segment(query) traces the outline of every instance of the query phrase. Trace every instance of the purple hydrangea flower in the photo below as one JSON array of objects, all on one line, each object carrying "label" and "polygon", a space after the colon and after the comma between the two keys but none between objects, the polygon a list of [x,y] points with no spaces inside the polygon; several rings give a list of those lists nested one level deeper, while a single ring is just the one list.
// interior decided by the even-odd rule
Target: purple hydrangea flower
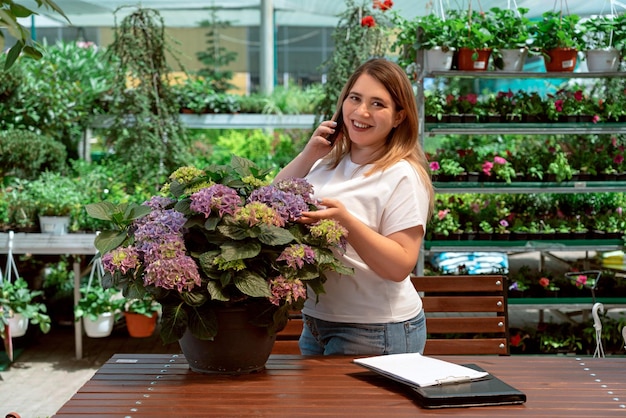
[{"label": "purple hydrangea flower", "polygon": [[147,265],[145,269],[144,280],[144,285],[152,285],[166,289],[177,289],[179,292],[192,290],[196,286],[201,286],[201,278],[195,261],[190,257],[186,255],[179,256],[181,257],[157,260]]},{"label": "purple hydrangea flower", "polygon": [[212,210],[217,211],[221,218],[226,214],[233,216],[241,204],[241,199],[236,190],[221,184],[214,184],[213,186],[199,190],[190,196],[191,200],[190,209],[195,212],[204,214],[207,219],[210,215]]},{"label": "purple hydrangea flower", "polygon": [[144,205],[151,207],[153,209],[165,209],[167,206],[172,204],[176,202],[177,201],[171,198],[160,196],[154,196],[149,200],[145,202],[144,201]]},{"label": "purple hydrangea flower", "polygon": [[120,248],[122,247],[114,249],[110,252],[103,255],[101,260],[104,270],[112,274],[117,270],[120,270],[122,274],[126,274],[129,270],[138,268],[140,259],[138,251],[133,247],[128,247]]},{"label": "purple hydrangea flower", "polygon": [[301,269],[305,262],[311,264],[315,262],[315,254],[313,250],[310,246],[301,244],[296,244],[285,248],[278,258],[275,260],[280,261],[285,261],[289,267],[296,269],[296,268]]},{"label": "purple hydrangea flower", "polygon": [[296,279],[290,280],[286,279],[281,275],[270,281],[270,287],[271,295],[269,299],[271,303],[279,307],[282,300],[289,304],[298,300],[306,298],[306,289],[303,283],[300,279]]},{"label": "purple hydrangea flower", "polygon": [[309,207],[302,196],[289,192],[283,191],[274,186],[271,185],[262,187],[253,191],[248,199],[249,202],[261,202],[276,210],[281,217],[286,222],[292,222],[298,219],[303,211],[308,211]]},{"label": "purple hydrangea flower", "polygon": [[154,210],[146,216],[138,219],[134,223],[136,228],[135,233],[135,239],[138,241],[154,241],[159,242],[166,236],[173,234],[180,234],[185,223],[186,219],[183,214],[172,209],[166,210]]},{"label": "purple hydrangea flower", "polygon": [[311,196],[314,190],[313,186],[306,180],[302,178],[289,178],[278,181],[275,185],[279,190],[301,196],[307,204],[315,204]]}]

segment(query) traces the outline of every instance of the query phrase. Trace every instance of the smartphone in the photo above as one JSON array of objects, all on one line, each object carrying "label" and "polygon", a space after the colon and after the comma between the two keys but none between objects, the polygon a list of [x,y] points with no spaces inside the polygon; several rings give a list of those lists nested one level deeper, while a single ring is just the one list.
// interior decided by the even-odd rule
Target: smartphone
[{"label": "smartphone", "polygon": [[343,120],[342,109],[340,109],[335,120],[337,124],[335,128],[335,132],[329,135],[326,139],[333,145],[338,135],[342,132],[343,128]]}]

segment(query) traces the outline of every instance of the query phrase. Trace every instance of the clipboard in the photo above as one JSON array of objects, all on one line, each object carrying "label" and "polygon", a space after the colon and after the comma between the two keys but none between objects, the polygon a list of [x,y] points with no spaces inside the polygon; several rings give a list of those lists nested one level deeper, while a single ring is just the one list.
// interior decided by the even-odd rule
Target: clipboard
[{"label": "clipboard", "polygon": [[[450,385],[444,385],[424,387],[412,387],[411,389],[416,398],[417,403],[422,407],[428,409],[462,407],[490,406],[522,404],[526,402],[526,395],[522,392],[491,374],[484,379]],[[467,364],[463,366],[483,371],[479,366],[472,364]]]},{"label": "clipboard", "polygon": [[420,353],[402,353],[354,359],[353,362],[390,378],[409,385],[419,387],[454,384],[462,382],[467,382],[482,379],[488,376],[488,372],[480,371],[453,363],[431,357],[421,355]]},{"label": "clipboard", "polygon": [[505,405],[526,403],[526,395],[522,392],[476,365],[472,364],[461,365],[421,355],[417,353],[407,353],[372,357],[352,360],[353,362],[395,381],[404,384],[420,406],[427,409],[461,407]]}]

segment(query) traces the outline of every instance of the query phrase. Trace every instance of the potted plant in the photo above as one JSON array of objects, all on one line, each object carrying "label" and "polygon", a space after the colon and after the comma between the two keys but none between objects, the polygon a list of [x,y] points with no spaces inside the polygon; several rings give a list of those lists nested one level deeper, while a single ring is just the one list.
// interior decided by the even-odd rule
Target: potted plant
[{"label": "potted plant", "polygon": [[492,51],[491,42],[493,38],[491,31],[493,28],[493,23],[489,14],[471,10],[471,6],[467,11],[455,10],[450,10],[448,14],[450,18],[451,31],[450,35],[453,39],[453,45],[457,50],[457,69],[463,71],[487,71],[489,60]]},{"label": "potted plant", "polygon": [[157,319],[160,308],[159,304],[154,299],[151,295],[146,295],[140,299],[131,299],[126,301],[124,305],[124,315],[128,332],[131,337],[140,338],[148,337],[152,335],[156,327]]},{"label": "potted plant", "polygon": [[46,305],[37,299],[44,295],[42,291],[29,289],[28,284],[23,278],[18,278],[13,282],[9,282],[8,280],[0,281],[0,335],[6,336],[6,329],[9,325],[10,337],[16,337],[23,336],[26,332],[29,323],[39,325],[41,331],[45,333],[49,332],[50,328],[50,319],[46,312]]},{"label": "potted plant", "polygon": [[515,8],[503,9],[495,7],[489,10],[493,24],[490,32],[493,37],[490,43],[492,48],[492,61],[496,70],[515,71],[522,71],[528,52],[528,44],[530,40],[530,20],[525,16],[529,10],[528,8]]},{"label": "potted plant", "polygon": [[[301,309],[305,296],[305,283],[315,294],[322,292],[327,270],[351,275],[352,270],[341,263],[332,252],[345,250],[344,228],[329,219],[310,226],[296,222],[300,212],[318,208],[310,196],[312,187],[303,179],[286,180],[270,186],[266,180],[269,170],[262,170],[249,160],[233,156],[230,165],[211,165],[202,170],[194,167],[183,167],[172,173],[162,191],[164,195],[154,196],[144,205],[101,203],[86,205],[90,216],[112,222],[115,229],[101,232],[95,240],[105,271],[103,282],[108,286],[121,288],[126,299],[139,299],[151,294],[162,307],[160,334],[164,343],[179,342],[193,369],[202,372],[244,373],[264,367],[275,340],[276,333],[286,325],[290,311]],[[249,361],[242,364],[239,351],[254,350],[254,355],[244,352]]]},{"label": "potted plant", "polygon": [[67,234],[72,214],[81,210],[81,196],[77,186],[72,179],[57,172],[53,172],[45,171],[38,178],[30,182],[26,183],[24,192],[35,202],[37,214],[39,218],[41,232],[56,235]]},{"label": "potted plant", "polygon": [[190,77],[172,87],[173,92],[176,96],[178,102],[180,106],[181,113],[201,114],[207,112],[208,106],[208,97],[215,93],[211,86],[210,82],[206,81],[202,78]]},{"label": "potted plant", "polygon": [[449,35],[450,31],[450,22],[436,14],[432,13],[424,16],[418,16],[408,22],[398,13],[393,13],[393,21],[398,31],[396,40],[392,47],[392,52],[399,48],[403,67],[407,67],[417,61],[418,54],[423,53],[423,67],[426,72],[435,71],[445,71],[451,68],[455,49],[452,45],[452,39]]},{"label": "potted plant", "polygon": [[584,33],[582,40],[581,48],[585,54],[588,70],[594,72],[605,72],[618,71],[626,40],[622,34],[625,30],[619,25],[625,21],[622,19],[618,20],[615,16],[605,15],[597,15],[581,22],[580,25]]},{"label": "potted plant", "polygon": [[561,11],[547,11],[542,14],[542,19],[538,21],[530,28],[531,36],[533,40],[531,48],[537,53],[541,54],[544,58],[546,69],[549,72],[559,71],[564,72],[573,72],[577,61],[577,54],[582,41],[582,33],[578,25],[580,17],[574,14],[565,14]]},{"label": "potted plant", "polygon": [[77,303],[74,312],[76,321],[82,318],[86,334],[90,337],[97,338],[105,337],[111,334],[115,320],[116,313],[122,308],[124,300],[119,296],[119,292],[113,288],[106,289],[98,285],[96,286],[86,286],[81,288],[81,297]]}]

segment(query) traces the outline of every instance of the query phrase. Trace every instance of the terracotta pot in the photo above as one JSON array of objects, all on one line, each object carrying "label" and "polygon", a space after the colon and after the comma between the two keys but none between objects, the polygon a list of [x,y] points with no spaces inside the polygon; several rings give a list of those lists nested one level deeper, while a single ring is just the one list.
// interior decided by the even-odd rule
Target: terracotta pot
[{"label": "terracotta pot", "polygon": [[131,337],[140,338],[150,337],[153,333],[156,327],[157,317],[157,312],[153,313],[152,317],[148,317],[144,315],[130,312],[124,312],[125,319],[128,332]]},{"label": "terracotta pot", "polygon": [[266,328],[252,325],[250,316],[245,308],[224,308],[216,310],[218,325],[218,331],[216,337],[212,340],[201,340],[197,338],[187,329],[179,342],[182,351],[191,369],[197,372],[211,374],[245,374],[263,369],[275,343],[276,335],[269,335]]},{"label": "terracotta pot", "polygon": [[573,72],[575,68],[577,60],[577,49],[573,48],[557,48],[546,51],[546,56],[544,56],[544,62],[547,72]]},{"label": "terracotta pot", "polygon": [[[488,63],[491,53],[491,49],[480,49],[476,50],[468,48],[459,48],[458,54],[457,69],[461,71],[486,71],[488,67]],[[472,59],[473,53],[477,53],[478,55],[476,59]]]}]

